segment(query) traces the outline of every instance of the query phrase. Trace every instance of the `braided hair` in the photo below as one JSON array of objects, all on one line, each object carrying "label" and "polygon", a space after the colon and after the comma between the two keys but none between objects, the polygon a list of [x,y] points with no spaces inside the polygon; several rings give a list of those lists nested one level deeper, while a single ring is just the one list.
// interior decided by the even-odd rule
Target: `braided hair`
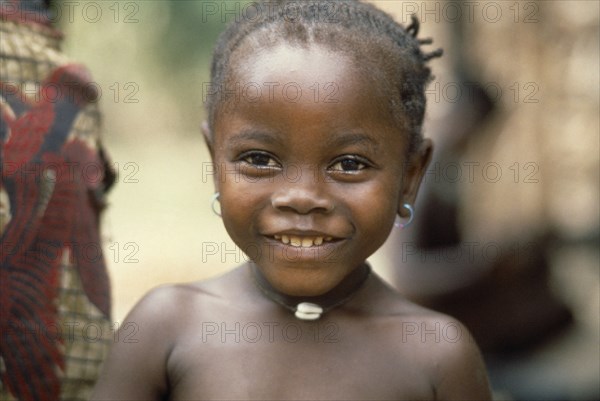
[{"label": "braided hair", "polygon": [[[383,80],[379,85],[386,95],[390,113],[398,125],[409,134],[408,152],[412,152],[422,140],[422,127],[426,105],[425,86],[433,78],[427,63],[430,59],[443,55],[441,49],[428,53],[422,52],[421,45],[433,43],[431,39],[417,39],[419,28],[419,20],[413,14],[410,26],[404,27],[386,13],[369,4],[355,0],[305,1],[278,0],[255,3],[254,11],[231,23],[218,39],[213,55],[211,70],[211,87],[222,88],[235,70],[237,64],[249,52],[283,43],[305,47],[316,44],[333,51],[347,54],[360,67],[377,80]],[[209,127],[212,133],[220,104],[219,93],[208,94],[206,104]]]}]

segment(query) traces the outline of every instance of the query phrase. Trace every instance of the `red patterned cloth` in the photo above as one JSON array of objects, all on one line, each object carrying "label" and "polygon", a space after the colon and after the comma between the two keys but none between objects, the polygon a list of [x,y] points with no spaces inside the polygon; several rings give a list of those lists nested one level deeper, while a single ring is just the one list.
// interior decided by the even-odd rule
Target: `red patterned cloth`
[{"label": "red patterned cloth", "polygon": [[99,142],[100,119],[97,107],[97,93],[87,70],[81,65],[72,63],[59,50],[61,34],[46,24],[43,14],[32,13],[31,9],[44,10],[43,3],[34,1],[24,2],[30,9],[27,13],[18,13],[19,2],[0,1],[0,155],[2,168],[0,179],[0,231],[2,243],[0,257],[0,321],[2,340],[0,344],[0,398],[24,400],[85,400],[93,385],[109,342],[110,328],[110,291],[99,235],[99,214],[104,205],[104,196],[113,179]]}]

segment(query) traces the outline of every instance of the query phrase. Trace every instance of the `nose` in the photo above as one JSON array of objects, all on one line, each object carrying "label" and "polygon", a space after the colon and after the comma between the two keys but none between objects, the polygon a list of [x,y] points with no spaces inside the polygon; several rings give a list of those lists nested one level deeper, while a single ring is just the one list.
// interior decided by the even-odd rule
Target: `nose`
[{"label": "nose", "polygon": [[315,212],[322,213],[330,213],[334,208],[334,202],[328,194],[324,187],[327,184],[313,174],[307,173],[302,175],[297,179],[288,179],[277,188],[274,192],[271,199],[272,206],[277,209],[283,211],[292,211],[299,214],[307,214]]}]

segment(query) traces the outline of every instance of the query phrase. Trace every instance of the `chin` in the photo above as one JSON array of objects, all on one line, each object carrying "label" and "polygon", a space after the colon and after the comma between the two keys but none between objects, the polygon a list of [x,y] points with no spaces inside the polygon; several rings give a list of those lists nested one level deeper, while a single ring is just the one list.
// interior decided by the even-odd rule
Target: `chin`
[{"label": "chin", "polygon": [[318,296],[326,293],[337,285],[343,278],[343,276],[337,280],[333,277],[324,277],[323,272],[312,269],[285,268],[283,269],[277,269],[273,272],[263,271],[271,285],[279,291],[290,296]]},{"label": "chin", "polygon": [[285,294],[291,296],[302,297],[313,297],[322,295],[328,292],[332,287],[317,288],[314,286],[306,286],[304,282],[300,285],[296,286],[287,285],[285,286],[281,286],[275,287],[281,292]]}]

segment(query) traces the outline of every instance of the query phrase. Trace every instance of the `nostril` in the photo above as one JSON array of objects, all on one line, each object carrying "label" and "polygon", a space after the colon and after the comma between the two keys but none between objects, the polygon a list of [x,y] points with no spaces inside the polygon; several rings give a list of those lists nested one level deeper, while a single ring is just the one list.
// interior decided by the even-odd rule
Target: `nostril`
[{"label": "nostril", "polygon": [[324,213],[329,213],[334,208],[321,206],[305,203],[306,204],[296,203],[283,205],[275,203],[273,203],[273,207],[281,211],[286,212],[291,212],[300,214],[319,213],[319,212]]},{"label": "nostril", "polygon": [[301,214],[306,214],[316,212],[326,213],[330,212],[334,209],[334,205],[331,199],[325,196],[316,193],[296,190],[290,190],[292,191],[281,192],[273,194],[271,202],[274,208],[283,211],[292,211]]}]

